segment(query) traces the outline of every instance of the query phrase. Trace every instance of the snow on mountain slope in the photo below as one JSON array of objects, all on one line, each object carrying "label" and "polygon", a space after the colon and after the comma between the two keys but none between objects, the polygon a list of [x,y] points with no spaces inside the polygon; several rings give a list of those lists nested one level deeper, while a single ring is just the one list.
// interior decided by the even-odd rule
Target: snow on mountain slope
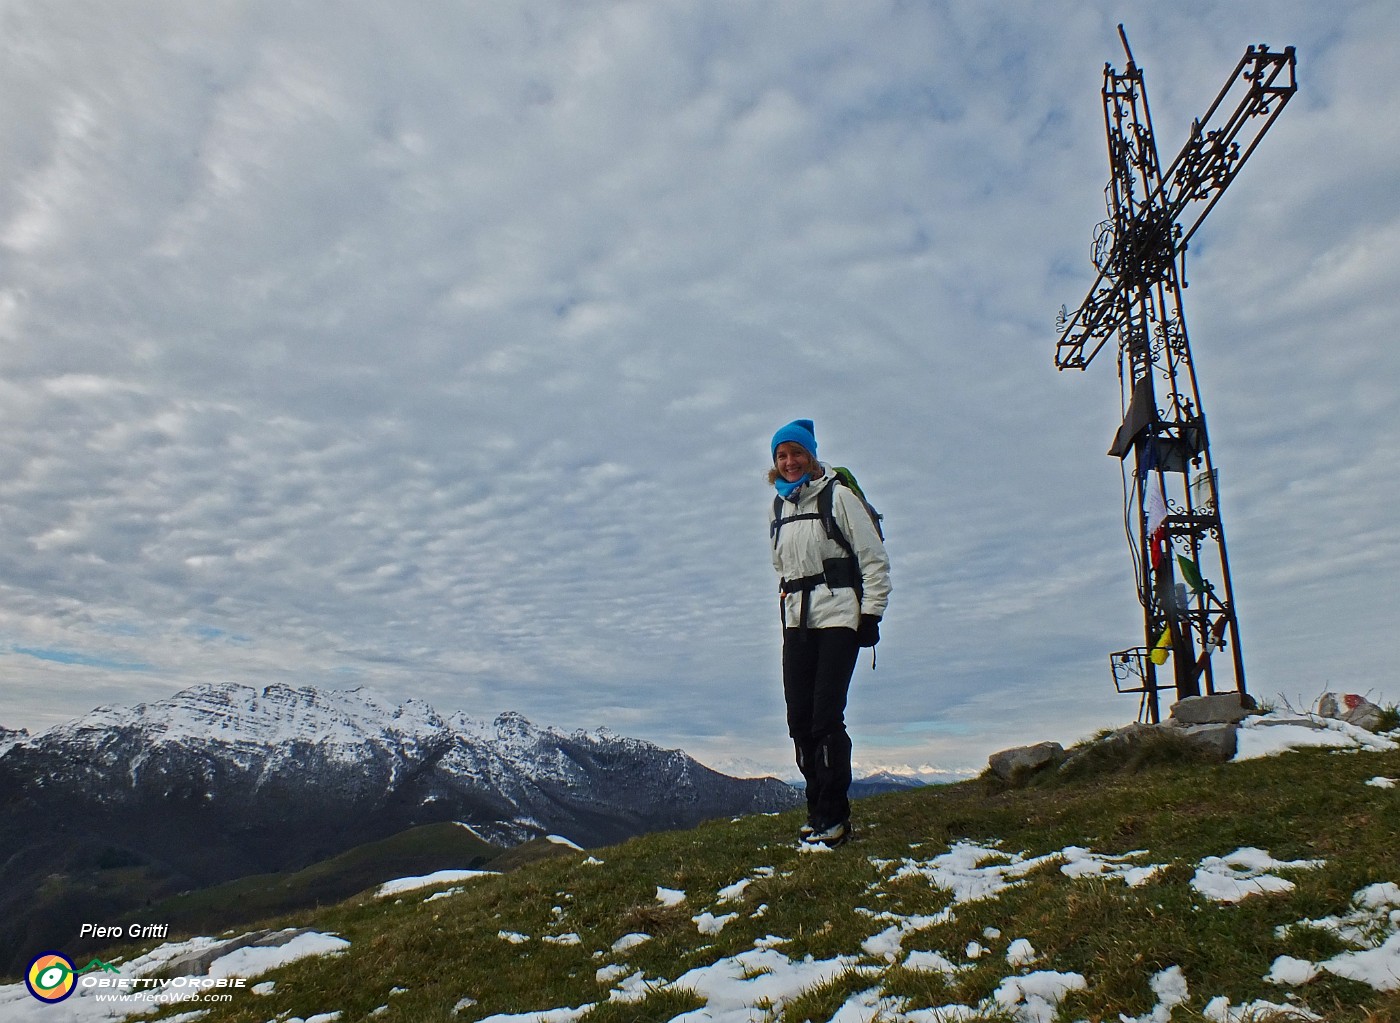
[{"label": "snow on mountain slope", "polygon": [[234,684],[209,684],[184,690],[169,699],[127,707],[104,707],[35,736],[7,731],[0,738],[0,962],[8,934],[35,913],[33,887],[50,874],[86,878],[95,863],[121,862],[141,867],[164,888],[195,889],[250,874],[296,870],[357,846],[425,824],[459,822],[500,847],[555,833],[583,846],[610,844],[647,831],[688,827],[706,819],[788,809],[800,800],[796,792],[775,779],[736,779],[711,771],[682,753],[609,733],[537,728],[519,714],[504,714],[487,723],[458,714],[446,718],[421,700],[393,702],[365,689],[343,692],[275,685],[260,689]]},{"label": "snow on mountain slope", "polygon": [[743,781],[710,771],[681,753],[603,731],[566,733],[533,725],[519,714],[504,714],[488,723],[457,714],[447,719],[422,700],[393,701],[369,690],[334,691],[271,685],[261,689],[227,683],[191,687],[165,700],[128,707],[104,707],[35,736],[9,732],[0,764],[32,802],[45,790],[73,800],[124,805],[146,798],[186,803],[203,799],[234,809],[276,798],[295,800],[319,789],[323,803],[354,803],[360,812],[395,802],[402,817],[406,806],[457,805],[477,827],[526,823],[550,831],[598,814],[631,824],[602,828],[586,823],[579,834],[584,842],[646,828],[648,819],[667,826],[702,814],[774,809],[791,805],[791,792],[772,781]]}]

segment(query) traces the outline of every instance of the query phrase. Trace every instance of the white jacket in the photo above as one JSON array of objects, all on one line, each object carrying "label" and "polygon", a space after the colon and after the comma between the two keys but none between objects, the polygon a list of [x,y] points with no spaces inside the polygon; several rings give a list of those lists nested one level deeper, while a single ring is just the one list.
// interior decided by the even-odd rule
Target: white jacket
[{"label": "white jacket", "polygon": [[[891,589],[888,554],[860,498],[837,480],[830,468],[823,466],[823,476],[807,483],[782,503],[781,517],[818,512],[818,495],[824,487],[833,486],[833,517],[855,552],[863,582],[863,594],[858,602],[855,589],[847,587],[830,588],[822,584],[810,591],[807,623],[809,628],[858,627],[860,614],[883,616]],[[772,561],[780,579],[794,580],[822,574],[824,560],[846,558],[846,552],[836,540],[828,538],[819,518],[786,522],[778,531],[777,543],[772,550]],[[786,596],[783,619],[788,627],[797,627],[801,619],[802,593],[790,593]],[[770,537],[774,518],[772,501],[769,505]]]}]

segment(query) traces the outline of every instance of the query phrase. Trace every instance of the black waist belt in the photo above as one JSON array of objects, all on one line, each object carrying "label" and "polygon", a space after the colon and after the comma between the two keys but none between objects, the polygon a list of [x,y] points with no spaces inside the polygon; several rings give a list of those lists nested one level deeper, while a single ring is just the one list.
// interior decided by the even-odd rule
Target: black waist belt
[{"label": "black waist belt", "polygon": [[792,580],[783,579],[780,583],[780,589],[785,593],[808,592],[820,585],[826,584],[826,577],[823,573]]},{"label": "black waist belt", "polygon": [[[860,577],[854,558],[827,559],[822,573],[791,580],[783,579],[780,583],[780,591],[783,595],[800,592],[802,596],[798,628],[805,633],[807,628],[811,591],[822,584],[832,589],[843,588],[855,588],[859,594],[861,588],[859,584]],[[781,606],[784,628],[786,628],[785,599]]]}]

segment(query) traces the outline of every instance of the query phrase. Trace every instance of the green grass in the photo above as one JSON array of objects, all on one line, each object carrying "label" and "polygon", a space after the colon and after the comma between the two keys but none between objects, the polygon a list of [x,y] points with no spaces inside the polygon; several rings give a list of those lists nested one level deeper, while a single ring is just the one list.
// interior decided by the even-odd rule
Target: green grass
[{"label": "green grass", "polygon": [[[202,1017],[205,1023],[262,1023],[339,1010],[341,1022],[418,1023],[597,1004],[579,1023],[669,1020],[703,1004],[694,993],[658,985],[743,952],[771,934],[787,940],[777,948],[791,960],[849,957],[850,968],[805,991],[772,1019],[827,1021],[848,998],[872,990],[905,999],[905,1009],[984,1002],[1013,970],[1004,957],[1010,940],[1025,937],[1038,953],[1033,968],[1082,973],[1088,986],[1063,1002],[1061,1019],[1101,1021],[1145,1014],[1156,1004],[1148,985],[1155,972],[1178,965],[1187,977],[1191,999],[1171,1016],[1175,1023],[1199,1022],[1210,997],[1283,1002],[1289,991],[1336,1023],[1400,1023],[1400,996],[1326,974],[1297,990],[1271,985],[1261,979],[1278,955],[1324,959],[1346,948],[1332,935],[1307,927],[1281,935],[1282,926],[1346,911],[1354,891],[1370,883],[1400,880],[1400,791],[1364,785],[1374,775],[1400,777],[1400,753],[1305,751],[1235,764],[1212,764],[1158,749],[1010,787],[984,779],[867,799],[857,805],[857,839],[830,854],[804,854],[795,849],[796,814],[714,822],[690,831],[650,835],[608,849],[563,854],[465,885],[461,893],[428,902],[424,891],[382,901],[361,894],[338,905],[282,916],[265,926],[310,926],[350,940],[345,955],[302,961],[272,972],[276,990],[263,996],[246,993]],[[969,968],[950,977],[914,971],[862,950],[862,942],[886,927],[872,913],[932,916],[949,905],[949,894],[920,879],[891,880],[899,863],[932,859],[958,840],[994,844],[1008,854],[1045,855],[1072,845],[1117,855],[1145,849],[1141,863],[1168,864],[1152,881],[1132,889],[1117,880],[1068,879],[1050,862],[996,898],[954,906],[953,919],[906,933],[902,949],[934,950]],[[1247,845],[1282,859],[1322,858],[1323,868],[1287,874],[1296,889],[1228,905],[1207,901],[1190,887],[1197,862]],[[653,990],[637,1003],[610,1002],[596,971],[614,962],[643,973]],[[691,917],[705,911],[738,915],[716,935],[701,934]],[[657,902],[657,886],[685,890],[689,898],[676,908]],[[717,905],[720,888],[751,878],[738,901]],[[624,952],[609,951],[618,938],[638,931],[652,938]],[[577,933],[580,944],[551,944],[542,938]],[[976,940],[990,953],[972,960],[965,951]],[[506,932],[530,936],[522,945],[502,939]],[[1011,1018],[987,1009],[989,1023]]]},{"label": "green grass", "polygon": [[520,855],[488,844],[457,824],[441,823],[413,828],[379,841],[367,843],[299,871],[248,876],[230,882],[160,900],[142,910],[126,914],[117,921],[122,924],[157,920],[179,931],[190,932],[224,928],[342,900],[373,885],[395,877],[416,875],[449,858],[465,869],[496,869],[502,855]]},{"label": "green grass", "polygon": [[1400,728],[1400,705],[1391,704],[1382,708],[1378,730],[1384,732],[1393,731]]}]

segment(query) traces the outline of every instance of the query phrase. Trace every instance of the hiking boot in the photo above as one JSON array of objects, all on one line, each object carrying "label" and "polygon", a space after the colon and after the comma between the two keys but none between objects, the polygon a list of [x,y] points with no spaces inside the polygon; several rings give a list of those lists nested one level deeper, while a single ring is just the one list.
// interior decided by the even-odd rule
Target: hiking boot
[{"label": "hiking boot", "polygon": [[849,821],[841,821],[827,827],[818,829],[805,836],[803,840],[810,844],[819,844],[834,848],[844,843],[850,837],[850,830]]},{"label": "hiking boot", "polygon": [[801,840],[805,841],[819,829],[813,819],[809,817],[799,830],[799,836]]}]

